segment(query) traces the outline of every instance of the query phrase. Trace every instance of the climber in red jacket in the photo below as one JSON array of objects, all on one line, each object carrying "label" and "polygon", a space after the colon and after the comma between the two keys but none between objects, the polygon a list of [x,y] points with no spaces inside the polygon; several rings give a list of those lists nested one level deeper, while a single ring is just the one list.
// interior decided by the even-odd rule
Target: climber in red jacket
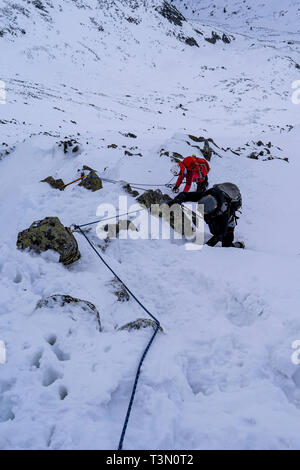
[{"label": "climber in red jacket", "polygon": [[188,192],[190,189],[193,182],[197,183],[197,191],[205,191],[208,185],[208,180],[207,175],[210,170],[210,166],[206,159],[202,158],[197,158],[196,155],[186,157],[182,162],[180,162],[171,168],[171,172],[176,176],[179,176],[176,183],[172,190],[174,193],[179,192],[179,188],[185,177],[186,183],[183,192]]}]

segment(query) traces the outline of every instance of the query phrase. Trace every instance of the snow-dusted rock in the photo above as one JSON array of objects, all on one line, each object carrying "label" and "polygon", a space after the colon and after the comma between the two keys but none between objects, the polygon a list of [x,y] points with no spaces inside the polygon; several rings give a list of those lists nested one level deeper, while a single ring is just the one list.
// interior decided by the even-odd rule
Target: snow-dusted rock
[{"label": "snow-dusted rock", "polygon": [[112,224],[107,224],[103,226],[103,230],[108,233],[107,234],[107,239],[114,238],[118,236],[121,231],[138,231],[137,227],[134,224],[134,223],[127,219],[122,219],[117,222],[118,223]]},{"label": "snow-dusted rock", "polygon": [[95,170],[91,170],[87,176],[79,183],[79,186],[81,186],[93,192],[97,191],[103,188],[102,181],[97,174]]},{"label": "snow-dusted rock", "polygon": [[56,179],[51,176],[50,176],[42,180],[41,181],[41,182],[45,182],[49,184],[49,185],[55,189],[63,190],[64,182],[62,179]]},{"label": "snow-dusted rock", "polygon": [[[139,318],[122,326],[123,327],[118,328],[119,331],[128,330],[126,331],[138,330],[146,328],[153,328],[154,330],[157,328],[157,324],[154,320],[150,319]],[[163,328],[159,326],[160,331],[163,332]]]},{"label": "snow-dusted rock", "polygon": [[38,253],[49,250],[57,251],[60,255],[59,261],[64,264],[68,265],[78,260],[81,257],[76,240],[69,228],[63,226],[59,219],[56,217],[46,217],[45,219],[33,222],[29,228],[23,231],[18,234],[17,245],[18,248],[23,250],[28,248]]},{"label": "snow-dusted rock", "polygon": [[79,299],[68,295],[55,294],[48,297],[43,298],[38,301],[36,306],[36,310],[43,309],[53,309],[56,314],[59,308],[61,308],[63,312],[76,316],[76,312],[80,311],[82,315],[91,315],[96,318],[97,324],[98,322],[99,331],[101,331],[101,325],[100,314],[94,304],[86,300]]},{"label": "snow-dusted rock", "polygon": [[148,208],[155,204],[161,204],[170,200],[170,196],[167,195],[162,193],[160,189],[154,190],[151,189],[146,191],[137,198],[137,201],[142,205],[143,205]]}]

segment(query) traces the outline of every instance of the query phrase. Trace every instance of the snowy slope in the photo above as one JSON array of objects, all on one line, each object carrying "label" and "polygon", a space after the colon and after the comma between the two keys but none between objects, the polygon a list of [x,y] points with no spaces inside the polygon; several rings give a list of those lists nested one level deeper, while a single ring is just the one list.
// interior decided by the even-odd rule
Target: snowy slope
[{"label": "snowy slope", "polygon": [[[39,181],[50,175],[70,182],[84,164],[96,169],[102,177],[154,185],[170,181],[171,152],[202,155],[188,135],[211,137],[218,146],[211,162],[210,184],[229,180],[239,185],[243,195],[243,211],[235,235],[246,242],[247,250],[204,247],[199,253],[186,251],[183,244],[164,240],[113,240],[103,256],[160,321],[164,330],[155,341],[144,365],[124,447],[128,449],[299,449],[300,413],[300,368],[291,362],[292,342],[300,337],[299,307],[300,252],[298,212],[300,108],[291,101],[292,81],[299,79],[297,14],[300,2],[290,2],[280,25],[280,34],[268,38],[260,28],[272,28],[269,9],[263,7],[251,33],[245,33],[246,21],[253,22],[252,12],[238,1],[239,14],[221,20],[221,2],[217,2],[214,16],[210,19],[208,2],[189,2],[188,11],[176,4],[187,20],[176,14],[174,23],[160,13],[165,2],[95,1],[4,1],[1,7],[1,79],[6,83],[7,103],[0,106],[0,209],[1,217],[0,262],[0,339],[7,344],[7,365],[0,365],[0,449],[114,449],[118,442],[138,360],[152,331],[125,332],[116,329],[129,321],[145,316],[133,299],[123,303],[116,301],[110,272],[97,259],[83,238],[75,234],[83,258],[67,268],[56,262],[59,256],[49,251],[40,256],[16,250],[17,233],[44,216],[58,216],[65,225],[94,221],[99,203],[118,203],[119,195],[126,195],[121,186],[105,183],[102,191],[93,193],[75,185],[60,192]],[[103,330],[100,334],[95,323],[78,309],[35,309],[39,299],[55,294],[68,294],[94,303],[100,313]],[[260,140],[272,144],[270,161],[267,152],[257,160],[249,157]],[[74,137],[80,146],[80,152],[64,154],[59,141]],[[212,31],[228,35],[231,42],[208,43]],[[94,227],[88,236],[99,244]],[[186,43],[186,38],[194,38],[199,46]],[[292,14],[294,21],[288,30],[286,21]],[[294,44],[288,44],[284,31],[293,38]],[[125,137],[129,131],[138,137]]]},{"label": "snowy slope", "polygon": [[230,26],[232,32],[235,28],[239,33],[244,32],[250,35],[254,34],[259,35],[273,39],[277,36],[284,36],[299,43],[299,27],[300,13],[299,2],[294,0],[287,0],[280,2],[273,0],[264,1],[260,0],[244,1],[240,0],[236,0],[229,2],[225,0],[217,0],[212,3],[207,0],[171,0],[170,3],[178,8],[187,17],[197,19],[203,22],[208,22]]}]

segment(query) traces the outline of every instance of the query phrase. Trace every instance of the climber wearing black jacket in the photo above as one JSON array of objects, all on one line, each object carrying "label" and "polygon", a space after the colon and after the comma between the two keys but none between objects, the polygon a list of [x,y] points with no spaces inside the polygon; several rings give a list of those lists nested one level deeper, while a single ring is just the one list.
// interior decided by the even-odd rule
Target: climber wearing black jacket
[{"label": "climber wearing black jacket", "polygon": [[241,207],[242,203],[241,194],[238,187],[231,183],[216,184],[210,189],[204,192],[199,192],[181,193],[176,197],[174,199],[172,203],[197,202],[204,205],[204,218],[213,236],[206,244],[210,246],[215,246],[220,240],[223,247],[231,247],[244,248],[244,242],[233,242],[234,238],[234,231],[236,224],[236,211]]}]

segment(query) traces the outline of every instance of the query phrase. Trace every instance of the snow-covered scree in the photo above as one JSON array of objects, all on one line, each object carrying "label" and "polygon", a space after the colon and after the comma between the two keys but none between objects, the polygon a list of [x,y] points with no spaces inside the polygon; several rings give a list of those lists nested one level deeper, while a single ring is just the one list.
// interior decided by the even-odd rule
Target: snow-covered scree
[{"label": "snow-covered scree", "polygon": [[[100,177],[147,184],[166,184],[171,178],[172,153],[201,155],[201,145],[188,136],[203,136],[214,140],[209,184],[231,181],[240,187],[243,197],[243,211],[237,227],[235,238],[246,242],[246,250],[206,246],[200,251],[186,251],[183,243],[166,240],[112,240],[104,253],[105,259],[161,322],[164,332],[159,333],[144,364],[124,445],[126,449],[300,449],[300,366],[292,363],[292,343],[300,338],[299,301],[300,262],[299,221],[299,156],[300,106],[292,103],[292,83],[300,78],[299,53],[299,2],[289,2],[277,33],[271,19],[277,18],[277,7],[263,8],[251,31],[248,22],[254,20],[242,1],[233,2],[240,13],[221,19],[223,1],[215,2],[218,15],[212,17],[207,2],[188,2],[188,11],[178,1],[174,2],[188,21],[162,1],[2,1],[0,9],[0,78],[5,84],[6,104],[0,104],[0,222],[0,340],[6,344],[6,364],[0,366],[0,449],[112,449],[117,447],[138,361],[152,331],[148,329],[128,332],[118,329],[128,322],[146,316],[133,300],[118,302],[111,273],[100,263],[82,236],[75,232],[82,258],[67,268],[58,262],[58,253],[48,251],[40,255],[16,250],[17,235],[34,221],[57,215],[65,226],[93,221],[100,203],[117,203],[120,195],[126,195],[121,184],[104,183],[103,189],[93,193],[75,184],[61,192],[40,181],[50,175],[68,182],[75,179],[84,164],[97,170]],[[51,302],[36,309],[39,300],[56,294],[68,295],[94,303],[100,315],[102,331],[91,311],[82,303],[59,305]],[[73,138],[79,151],[65,153],[59,142]],[[94,226],[88,236],[99,244]]]}]

